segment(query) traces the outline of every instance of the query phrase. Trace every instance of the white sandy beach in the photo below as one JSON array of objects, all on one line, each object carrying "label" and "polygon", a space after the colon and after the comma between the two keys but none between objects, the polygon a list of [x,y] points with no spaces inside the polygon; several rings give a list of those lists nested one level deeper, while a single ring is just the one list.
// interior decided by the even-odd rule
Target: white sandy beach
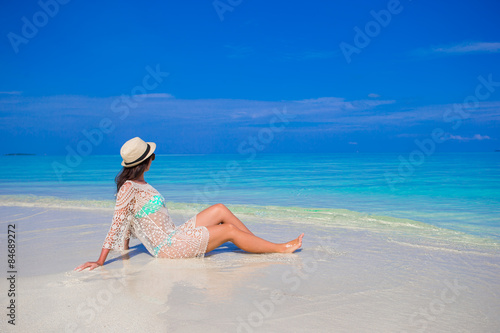
[{"label": "white sandy beach", "polygon": [[[236,214],[258,235],[276,242],[288,240],[302,232],[306,233],[302,250],[293,254],[272,254],[258,255],[243,253],[230,244],[207,255],[204,259],[170,260],[152,258],[135,239],[130,250],[122,253],[112,252],[105,265],[93,271],[74,272],[73,268],[86,261],[97,259],[112,216],[112,209],[61,209],[46,207],[2,206],[0,212],[2,271],[7,272],[6,232],[8,224],[16,223],[16,326],[6,323],[8,282],[5,278],[0,285],[3,312],[0,332],[305,332],[498,332],[500,328],[500,253],[496,247],[465,247],[428,234],[419,234],[418,229],[410,236],[388,230],[379,231],[343,221],[337,224],[324,225],[292,219],[263,218],[255,215]],[[175,222],[180,223],[193,212],[171,212]]]}]

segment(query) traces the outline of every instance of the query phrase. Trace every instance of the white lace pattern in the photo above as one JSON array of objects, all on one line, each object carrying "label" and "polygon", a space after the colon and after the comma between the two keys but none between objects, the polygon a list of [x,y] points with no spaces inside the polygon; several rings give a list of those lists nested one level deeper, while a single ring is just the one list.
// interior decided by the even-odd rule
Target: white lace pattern
[{"label": "white lace pattern", "polygon": [[196,215],[180,226],[176,227],[173,222],[165,205],[165,200],[155,188],[148,184],[141,184],[130,181],[126,181],[121,187],[117,195],[116,204],[112,224],[102,247],[113,250],[123,250],[125,240],[134,237],[139,239],[154,257],[173,258],[182,258],[203,257],[207,248],[209,237],[208,229],[204,226],[196,227]]}]

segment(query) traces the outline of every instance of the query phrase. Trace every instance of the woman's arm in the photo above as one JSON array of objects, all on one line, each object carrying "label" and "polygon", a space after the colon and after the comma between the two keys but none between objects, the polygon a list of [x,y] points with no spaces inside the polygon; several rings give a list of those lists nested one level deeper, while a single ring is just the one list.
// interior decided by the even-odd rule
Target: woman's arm
[{"label": "woman's arm", "polygon": [[108,249],[102,248],[100,256],[97,262],[100,266],[104,265],[104,263],[110,250]]},{"label": "woman's arm", "polygon": [[[88,270],[92,270],[95,268],[99,266],[103,266],[108,255],[110,251],[110,249],[102,248],[101,253],[99,259],[95,262],[87,262],[75,268],[75,270],[80,271],[86,268],[91,268]],[[130,239],[126,239],[124,243],[124,249],[127,250],[129,249],[129,243]]]},{"label": "woman's arm", "polygon": [[110,250],[103,247],[99,258],[96,262],[87,262],[75,268],[74,270],[79,271],[80,271],[86,268],[89,268],[89,270],[92,270],[99,266],[105,265],[104,264],[104,263]]},{"label": "woman's arm", "polygon": [[86,268],[90,268],[92,270],[99,266],[103,266],[108,254],[111,249],[128,249],[129,245],[129,236],[130,232],[127,228],[126,220],[133,205],[134,201],[134,190],[131,183],[125,183],[118,192],[112,224],[106,237],[103,245],[99,259],[95,262],[87,262],[75,268],[75,270],[80,271]]}]

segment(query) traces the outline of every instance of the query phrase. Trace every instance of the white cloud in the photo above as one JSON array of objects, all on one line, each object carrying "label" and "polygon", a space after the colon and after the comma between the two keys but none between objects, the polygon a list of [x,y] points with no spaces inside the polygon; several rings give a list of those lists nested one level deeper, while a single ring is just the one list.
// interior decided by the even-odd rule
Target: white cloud
[{"label": "white cloud", "polygon": [[494,42],[496,43],[478,42],[474,42],[472,43],[464,43],[456,45],[444,47],[433,48],[433,52],[444,53],[460,53],[481,52],[500,52],[500,43]]},{"label": "white cloud", "polygon": [[151,94],[146,94],[136,95],[142,98],[176,98],[172,95],[167,93],[149,93]]},{"label": "white cloud", "polygon": [[459,135],[450,135],[445,138],[455,140],[462,141],[476,141],[476,140],[480,141],[484,140],[488,140],[492,139],[488,136],[486,135],[475,134],[474,136],[470,137],[463,137]]},{"label": "white cloud", "polygon": [[415,54],[420,55],[455,55],[475,53],[493,53],[500,52],[500,42],[464,42],[457,44],[449,45],[432,47],[424,49],[419,49],[414,51]]},{"label": "white cloud", "polygon": [[369,96],[367,97],[373,98],[377,98],[381,96],[379,94],[371,93],[367,95]]},{"label": "white cloud", "polygon": [[0,91],[0,95],[19,95],[23,92],[17,91]]},{"label": "white cloud", "polygon": [[[21,95],[0,96],[0,129],[12,128],[21,125],[25,128],[55,130],[62,127],[74,130],[96,125],[102,118],[109,118],[122,126],[135,126],[139,123],[143,126],[174,126],[178,128],[216,128],[247,129],[267,126],[277,110],[286,109],[292,117],[287,125],[287,131],[296,132],[318,131],[333,132],[378,131],[385,126],[397,128],[402,132],[411,133],[410,127],[422,125],[448,126],[453,124],[445,121],[444,116],[446,112],[453,109],[453,104],[430,105],[410,108],[397,104],[395,100],[370,99],[348,100],[338,97],[324,97],[300,100],[278,101],[266,101],[235,99],[199,99],[195,100],[177,99],[165,92],[140,96],[129,96],[129,102],[120,102],[121,95],[103,98],[65,95],[40,97],[29,97]],[[481,101],[470,115],[467,122],[474,121],[476,125],[500,123],[500,101]],[[127,110],[129,104],[127,118],[121,119],[123,109]],[[474,136],[472,140],[489,139],[482,136]]]}]

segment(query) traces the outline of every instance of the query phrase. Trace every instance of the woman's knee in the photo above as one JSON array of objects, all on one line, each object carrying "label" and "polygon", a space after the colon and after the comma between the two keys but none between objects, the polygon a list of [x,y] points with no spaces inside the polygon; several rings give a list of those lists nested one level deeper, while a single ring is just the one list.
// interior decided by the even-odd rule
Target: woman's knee
[{"label": "woman's knee", "polygon": [[237,229],[234,225],[230,224],[222,224],[218,225],[207,227],[208,230],[210,235],[210,240],[212,240],[216,243],[220,243],[221,244],[228,241],[232,241],[237,231]]},{"label": "woman's knee", "polygon": [[227,213],[228,209],[225,205],[221,203],[216,203],[218,204],[214,204],[212,207],[217,214],[218,215],[221,217],[225,215]]},{"label": "woman's knee", "polygon": [[227,210],[227,208],[224,204],[220,203],[216,203],[218,204],[215,204],[211,207],[215,207],[213,208],[221,211],[226,210]]},{"label": "woman's knee", "polygon": [[235,225],[228,223],[223,223],[225,224],[221,224],[221,227],[225,229],[224,230],[225,235],[231,239],[233,239],[234,236],[237,231],[239,231]]}]

